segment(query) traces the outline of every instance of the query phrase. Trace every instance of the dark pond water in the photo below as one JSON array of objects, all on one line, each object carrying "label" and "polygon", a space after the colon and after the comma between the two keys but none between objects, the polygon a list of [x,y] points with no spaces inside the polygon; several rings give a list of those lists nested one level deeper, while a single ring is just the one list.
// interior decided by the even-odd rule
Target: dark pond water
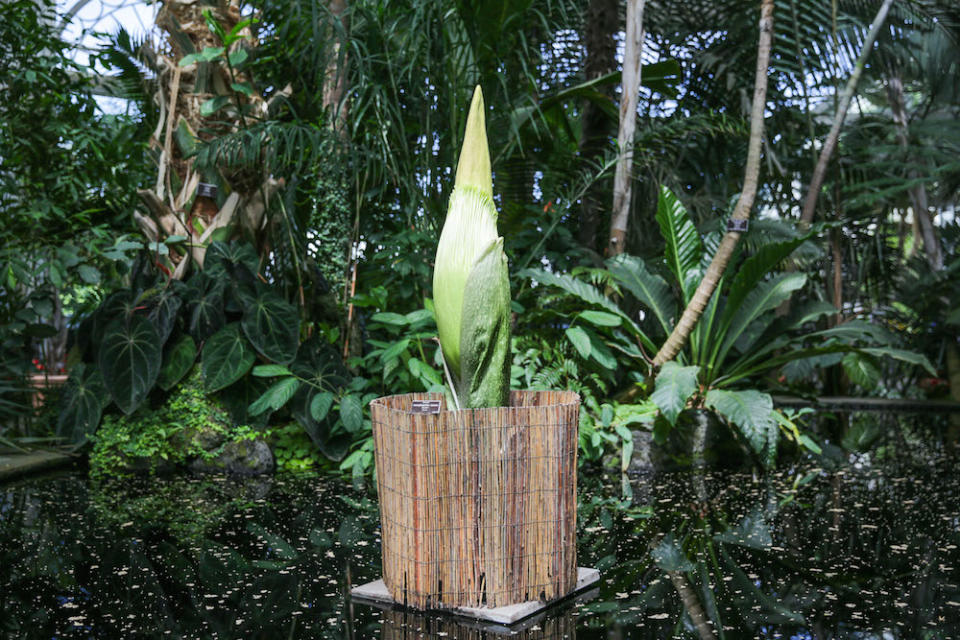
[{"label": "dark pond water", "polygon": [[[937,458],[921,463],[849,464],[828,470],[806,466],[762,476],[724,473],[675,473],[632,479],[628,486],[594,472],[581,473],[580,564],[602,569],[600,589],[555,611],[516,634],[522,638],[960,638],[960,481],[953,460]],[[290,477],[240,481],[209,478],[146,479],[106,486],[91,485],[82,472],[68,472],[0,486],[0,638],[493,638],[495,632],[462,625],[448,619],[382,611],[344,598],[350,587],[380,577],[377,504],[368,489],[328,478]]]}]

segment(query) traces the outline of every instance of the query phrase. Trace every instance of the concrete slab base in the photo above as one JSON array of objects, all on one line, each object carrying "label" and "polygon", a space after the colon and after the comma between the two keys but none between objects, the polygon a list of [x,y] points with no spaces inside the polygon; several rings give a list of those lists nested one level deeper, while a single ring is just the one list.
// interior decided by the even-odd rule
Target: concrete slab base
[{"label": "concrete slab base", "polygon": [[[495,608],[480,608],[462,607],[438,610],[438,612],[481,621],[490,622],[500,625],[511,626],[537,615],[557,603],[589,590],[601,579],[598,569],[579,567],[577,584],[571,592],[560,598],[548,602],[532,601]],[[353,588],[350,593],[354,599],[374,605],[388,608],[402,607],[392,598],[382,579]]]},{"label": "concrete slab base", "polygon": [[77,460],[73,456],[51,451],[36,451],[27,453],[4,455],[0,455],[0,482],[11,480],[33,473],[67,465]]}]

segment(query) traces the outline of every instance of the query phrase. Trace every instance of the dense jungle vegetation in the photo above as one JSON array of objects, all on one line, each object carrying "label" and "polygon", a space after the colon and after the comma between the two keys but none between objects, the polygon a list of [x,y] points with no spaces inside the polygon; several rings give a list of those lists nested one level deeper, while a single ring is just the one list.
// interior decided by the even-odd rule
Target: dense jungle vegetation
[{"label": "dense jungle vegetation", "polygon": [[[217,422],[236,439],[264,437],[284,468],[370,473],[374,462],[367,402],[377,396],[444,389],[430,279],[473,89],[483,87],[499,229],[511,270],[513,388],[572,389],[582,396],[580,460],[627,467],[642,432],[664,446],[709,412],[726,425],[735,453],[758,466],[844,441],[850,427],[840,420],[813,434],[806,413],[777,408],[773,396],[866,396],[960,401],[960,225],[960,9],[951,0],[702,0],[392,1],[386,0],[159,2],[153,34],[110,33],[80,62],[53,5],[15,0],[0,5],[0,445],[16,450],[40,444],[92,450],[100,457],[175,456],[192,423]],[[960,422],[943,431],[946,446],[960,439]],[[50,381],[58,374],[70,376],[61,389]]]}]

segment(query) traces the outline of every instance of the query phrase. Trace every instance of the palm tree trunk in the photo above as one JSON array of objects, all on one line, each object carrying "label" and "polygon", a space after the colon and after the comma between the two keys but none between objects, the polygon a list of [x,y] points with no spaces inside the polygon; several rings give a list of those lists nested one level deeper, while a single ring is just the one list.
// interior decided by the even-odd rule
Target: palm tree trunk
[{"label": "palm tree trunk", "polygon": [[[346,88],[348,52],[346,42],[346,37],[332,37],[333,49],[331,58],[327,65],[322,98],[324,107],[331,114],[331,125],[338,131],[345,132],[348,109],[344,97],[346,93]],[[329,0],[328,7],[333,23],[340,22],[341,34],[346,34],[349,29],[349,19],[346,0]],[[331,24],[330,29],[336,28],[335,24]]]},{"label": "palm tree trunk", "polygon": [[624,253],[629,217],[632,191],[633,143],[636,121],[636,114],[641,75],[641,59],[643,35],[642,27],[644,0],[628,0],[626,20],[625,48],[622,75],[622,88],[618,134],[619,156],[615,171],[613,206],[608,253],[612,256]]},{"label": "palm tree trunk", "polygon": [[[908,191],[913,211],[915,224],[919,229],[928,262],[933,269],[938,270],[943,269],[943,259],[939,241],[932,219],[929,213],[927,192],[923,183],[916,182]],[[908,121],[901,78],[895,73],[891,72],[887,79],[887,94],[890,104],[893,119],[897,127],[897,140],[901,149],[905,150],[909,147],[908,134]],[[916,170],[910,170],[909,176],[913,182],[918,176]]]},{"label": "palm tree trunk", "polygon": [[[758,51],[747,160],[743,188],[732,217],[733,221],[749,219],[757,190],[760,164],[760,153],[763,136],[763,115],[766,104],[767,78],[772,41],[774,0],[762,0]],[[654,358],[653,365],[656,368],[673,359],[684,346],[712,296],[739,241],[740,232],[727,230],[704,276],[677,324],[664,344]]]},{"label": "palm tree trunk", "polygon": [[808,190],[801,215],[801,225],[808,225],[812,223],[818,198],[825,176],[827,167],[838,142],[840,129],[844,121],[864,68],[866,60],[879,34],[893,0],[885,0],[875,17],[846,86],[840,97],[835,117],[818,159]]},{"label": "palm tree trunk", "polygon": [[[616,35],[619,25],[618,12],[619,0],[590,0],[584,30],[586,57],[584,63],[585,80],[594,80],[614,71],[616,67]],[[612,132],[612,120],[594,100],[584,100],[581,122],[581,135],[578,147],[580,157],[587,162],[597,162],[602,158]],[[601,199],[605,199],[606,193],[602,193],[599,185],[594,185],[582,196],[579,214],[578,242],[592,251],[597,251],[597,234],[603,205]],[[609,92],[609,99],[613,102],[612,90],[604,89],[605,94]]]}]

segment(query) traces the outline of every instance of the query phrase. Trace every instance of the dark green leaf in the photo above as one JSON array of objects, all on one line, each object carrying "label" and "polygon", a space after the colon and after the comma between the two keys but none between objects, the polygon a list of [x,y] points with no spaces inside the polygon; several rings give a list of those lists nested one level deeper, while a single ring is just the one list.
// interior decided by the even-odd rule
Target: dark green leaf
[{"label": "dark green leaf", "polygon": [[167,391],[174,387],[191,369],[195,361],[197,352],[196,345],[191,336],[184,334],[173,343],[167,350],[165,360],[158,377],[157,383],[162,389]]},{"label": "dark green leaf", "polygon": [[105,383],[113,399],[121,410],[129,415],[138,407],[156,382],[162,362],[161,340],[152,324],[146,319],[137,316],[129,318],[118,318],[106,328],[98,353],[98,364]]},{"label": "dark green leaf", "polygon": [[57,434],[72,443],[80,443],[95,432],[100,421],[102,410],[111,401],[99,369],[91,365],[79,364],[72,371],[63,391],[57,423]]},{"label": "dark green leaf", "polygon": [[243,377],[251,368],[255,360],[254,350],[244,336],[238,323],[230,323],[211,337],[203,346],[202,365],[206,388],[209,393],[225,388]]},{"label": "dark green leaf", "polygon": [[344,428],[351,433],[358,433],[363,427],[363,405],[360,400],[360,396],[351,393],[344,396],[340,400],[340,417],[343,421]]},{"label": "dark green leaf", "polygon": [[299,315],[296,307],[288,302],[264,285],[256,288],[256,297],[248,301],[248,306],[244,311],[241,323],[244,332],[256,349],[272,361],[283,364],[290,363],[296,355],[299,341]]}]

